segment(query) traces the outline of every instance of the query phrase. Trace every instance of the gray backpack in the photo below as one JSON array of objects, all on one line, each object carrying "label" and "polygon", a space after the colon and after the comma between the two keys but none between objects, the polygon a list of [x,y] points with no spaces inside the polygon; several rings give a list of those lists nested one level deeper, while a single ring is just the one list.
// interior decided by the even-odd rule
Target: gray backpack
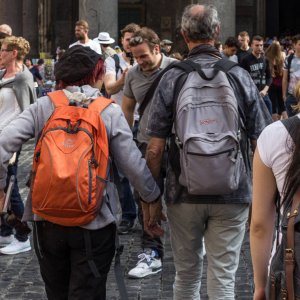
[{"label": "gray backpack", "polygon": [[[229,70],[233,65],[228,61],[221,60],[216,63],[214,67],[206,69],[202,69],[200,65],[190,60],[186,60],[175,66],[183,70],[188,74],[178,95],[176,103],[174,124],[175,140],[180,152],[180,170],[179,183],[183,186],[187,188],[188,193],[194,195],[220,195],[229,194],[237,190],[240,182],[240,176],[244,171],[244,162],[240,147],[240,119],[237,100],[225,72],[220,70]],[[223,65],[230,64],[230,68]]]},{"label": "gray backpack", "polygon": [[[280,223],[277,224],[277,240],[279,236],[279,228],[281,228],[281,243],[277,245],[276,251],[270,266],[270,272],[267,289],[267,300],[273,300],[290,299],[288,300],[300,299],[300,189],[295,186],[296,193],[287,199],[283,204],[283,208]],[[294,142],[296,142],[300,124],[300,119],[295,115],[294,117],[281,121],[287,129]],[[277,202],[277,212],[280,217],[280,198]],[[289,191],[288,193],[293,193],[293,191]]]}]

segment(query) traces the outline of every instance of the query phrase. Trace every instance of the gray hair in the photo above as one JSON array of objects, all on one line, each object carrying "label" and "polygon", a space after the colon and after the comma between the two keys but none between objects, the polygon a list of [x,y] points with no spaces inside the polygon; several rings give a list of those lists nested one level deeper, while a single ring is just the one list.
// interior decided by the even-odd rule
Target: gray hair
[{"label": "gray hair", "polygon": [[211,5],[204,5],[204,10],[200,12],[193,12],[193,8],[200,4],[191,4],[185,8],[182,16],[181,27],[182,31],[184,31],[189,39],[193,41],[202,41],[215,40],[218,36],[219,32],[220,22],[217,11],[215,7]]}]

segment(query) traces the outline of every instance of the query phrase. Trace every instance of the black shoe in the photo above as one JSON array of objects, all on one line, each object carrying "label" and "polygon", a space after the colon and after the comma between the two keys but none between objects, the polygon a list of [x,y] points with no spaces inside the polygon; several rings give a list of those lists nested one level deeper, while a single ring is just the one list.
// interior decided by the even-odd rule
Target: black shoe
[{"label": "black shoe", "polygon": [[123,219],[118,227],[118,233],[121,234],[128,234],[132,229],[134,225],[134,221],[124,220]]}]

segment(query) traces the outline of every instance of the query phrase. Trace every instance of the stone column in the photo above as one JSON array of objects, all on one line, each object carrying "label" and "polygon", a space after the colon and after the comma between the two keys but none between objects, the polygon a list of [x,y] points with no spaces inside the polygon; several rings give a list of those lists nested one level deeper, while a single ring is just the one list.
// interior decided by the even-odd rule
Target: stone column
[{"label": "stone column", "polygon": [[[227,37],[231,36],[235,36],[236,32],[235,32],[236,10],[236,1],[234,0],[228,0],[224,1],[216,0],[202,0],[200,4],[209,4],[213,5],[217,8],[220,20],[221,20],[221,32],[220,39],[223,43],[225,41]],[[199,1],[191,1],[191,3],[196,3]]]},{"label": "stone column", "polygon": [[117,41],[118,33],[118,0],[101,0],[97,1],[91,0],[79,0],[79,19],[85,19],[89,24],[89,37],[92,39],[98,36],[99,32],[104,31],[109,33],[111,37]]}]

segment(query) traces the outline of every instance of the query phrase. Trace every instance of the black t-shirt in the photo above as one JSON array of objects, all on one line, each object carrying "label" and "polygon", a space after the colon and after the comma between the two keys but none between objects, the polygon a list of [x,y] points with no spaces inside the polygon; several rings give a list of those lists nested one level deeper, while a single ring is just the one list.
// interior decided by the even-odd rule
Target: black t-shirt
[{"label": "black t-shirt", "polygon": [[238,63],[240,64],[244,57],[252,53],[252,49],[250,47],[248,50],[238,49],[236,54],[238,58]]},{"label": "black t-shirt", "polygon": [[250,75],[258,89],[260,92],[266,85],[270,86],[272,82],[272,78],[268,61],[269,60],[265,59],[262,55],[259,59],[251,53],[244,57],[245,58],[241,61],[240,66],[246,70]]}]

